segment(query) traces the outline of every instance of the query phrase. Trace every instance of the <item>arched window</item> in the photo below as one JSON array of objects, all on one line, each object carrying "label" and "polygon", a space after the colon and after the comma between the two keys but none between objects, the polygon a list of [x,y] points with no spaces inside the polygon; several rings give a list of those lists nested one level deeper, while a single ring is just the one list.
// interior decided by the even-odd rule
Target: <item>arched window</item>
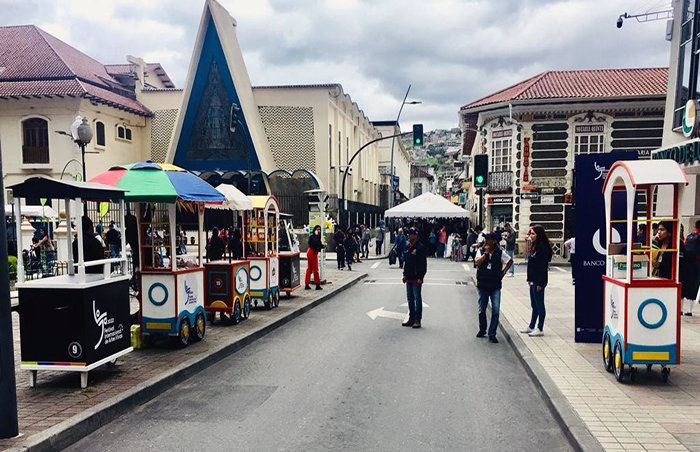
[{"label": "arched window", "polygon": [[130,129],[125,126],[121,125],[117,126],[117,138],[122,140],[131,141],[132,139],[132,133],[131,129]]},{"label": "arched window", "polygon": [[105,131],[105,126],[103,122],[99,121],[97,121],[95,125],[96,145],[99,146],[105,146],[106,144]]},{"label": "arched window", "polygon": [[49,164],[49,156],[48,122],[41,118],[30,118],[22,121],[23,141],[23,164]]}]

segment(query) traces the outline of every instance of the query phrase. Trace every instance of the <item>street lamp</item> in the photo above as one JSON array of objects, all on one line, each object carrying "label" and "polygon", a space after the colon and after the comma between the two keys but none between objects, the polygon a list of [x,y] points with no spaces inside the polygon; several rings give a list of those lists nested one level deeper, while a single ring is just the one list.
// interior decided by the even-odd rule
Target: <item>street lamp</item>
[{"label": "street lamp", "polygon": [[[394,153],[395,137],[392,141],[391,151],[390,172],[390,205],[389,203],[390,208],[394,206],[394,200],[395,196],[394,191]],[[415,101],[417,100],[406,102],[411,87],[410,83],[398,113],[396,121],[396,126],[399,127],[399,121],[404,105],[413,105],[423,103],[420,101]]]},{"label": "street lamp", "polygon": [[82,156],[82,163],[83,181],[87,181],[85,158],[85,149],[87,144],[92,140],[93,132],[91,127],[86,118],[81,118],[77,116],[71,127],[71,134],[74,141],[80,147]]}]

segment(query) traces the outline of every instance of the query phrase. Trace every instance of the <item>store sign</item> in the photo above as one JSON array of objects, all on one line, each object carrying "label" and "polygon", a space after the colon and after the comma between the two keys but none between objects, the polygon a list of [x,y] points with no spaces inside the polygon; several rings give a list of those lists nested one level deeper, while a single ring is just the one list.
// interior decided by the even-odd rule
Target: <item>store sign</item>
[{"label": "store sign", "polygon": [[522,199],[530,199],[530,200],[539,198],[539,193],[535,192],[530,192],[532,193],[522,193],[521,196]]},{"label": "store sign", "polygon": [[578,133],[604,133],[604,125],[576,125],[575,128],[575,132]]},{"label": "store sign", "polygon": [[695,140],[689,141],[679,145],[664,149],[655,151],[652,154],[652,159],[671,159],[682,165],[695,163],[700,161],[700,140]]},{"label": "store sign", "polygon": [[492,139],[498,139],[507,137],[511,137],[513,132],[511,128],[507,130],[495,131],[492,134]]},{"label": "store sign", "polygon": [[698,102],[693,99],[689,99],[686,104],[683,112],[682,123],[682,130],[685,137],[689,138],[695,136],[698,126],[698,116],[697,112],[698,106]]},{"label": "store sign", "polygon": [[530,146],[530,138],[526,136],[523,140],[523,162],[522,160],[523,168],[523,181],[528,183],[529,179],[529,168]]},{"label": "store sign", "polygon": [[551,205],[555,204],[555,197],[552,195],[546,195],[541,197],[541,204],[546,205]]},{"label": "store sign", "polygon": [[523,190],[536,190],[537,187],[533,185],[527,185],[522,187]]},{"label": "store sign", "polygon": [[510,204],[514,201],[512,196],[505,196],[503,197],[489,197],[488,199],[488,203],[491,204]]}]

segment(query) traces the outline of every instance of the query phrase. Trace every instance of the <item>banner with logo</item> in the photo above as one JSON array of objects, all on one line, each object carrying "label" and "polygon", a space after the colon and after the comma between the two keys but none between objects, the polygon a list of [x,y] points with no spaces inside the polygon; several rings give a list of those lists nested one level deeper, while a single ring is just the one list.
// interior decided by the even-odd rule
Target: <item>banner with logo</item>
[{"label": "banner with logo", "polygon": [[[576,279],[575,294],[575,341],[598,343],[602,342],[604,297],[602,276],[605,272],[606,247],[606,233],[604,199],[602,192],[604,182],[608,171],[617,160],[638,160],[637,151],[598,154],[577,155],[575,161],[575,236],[576,240],[573,270]],[[613,197],[613,212],[618,212],[624,219],[624,192],[620,198]],[[619,241],[619,237],[614,235],[614,241]]]}]

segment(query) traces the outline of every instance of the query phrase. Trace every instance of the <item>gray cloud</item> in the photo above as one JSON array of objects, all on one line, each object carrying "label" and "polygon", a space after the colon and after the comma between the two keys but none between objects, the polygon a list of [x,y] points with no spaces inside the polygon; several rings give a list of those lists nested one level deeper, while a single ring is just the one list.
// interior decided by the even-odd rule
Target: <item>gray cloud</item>
[{"label": "gray cloud", "polygon": [[[351,0],[308,1],[296,0],[220,0],[238,21],[238,36],[253,84],[275,84],[339,82],[373,121],[394,118],[408,83],[413,84],[412,96],[425,103],[405,109],[401,123],[423,122],[427,128],[456,126],[459,106],[546,70],[658,66],[668,66],[669,44],[664,39],[665,21],[640,24],[629,20],[619,31],[614,23],[620,13],[668,7],[669,1],[607,0],[546,1],[542,0],[493,0],[489,1]],[[195,1],[177,2],[158,0],[143,3],[137,0],[91,2],[87,0],[0,0],[4,24],[34,23],[104,63],[123,62],[128,53],[161,62],[179,87],[183,85],[204,2]]]}]

